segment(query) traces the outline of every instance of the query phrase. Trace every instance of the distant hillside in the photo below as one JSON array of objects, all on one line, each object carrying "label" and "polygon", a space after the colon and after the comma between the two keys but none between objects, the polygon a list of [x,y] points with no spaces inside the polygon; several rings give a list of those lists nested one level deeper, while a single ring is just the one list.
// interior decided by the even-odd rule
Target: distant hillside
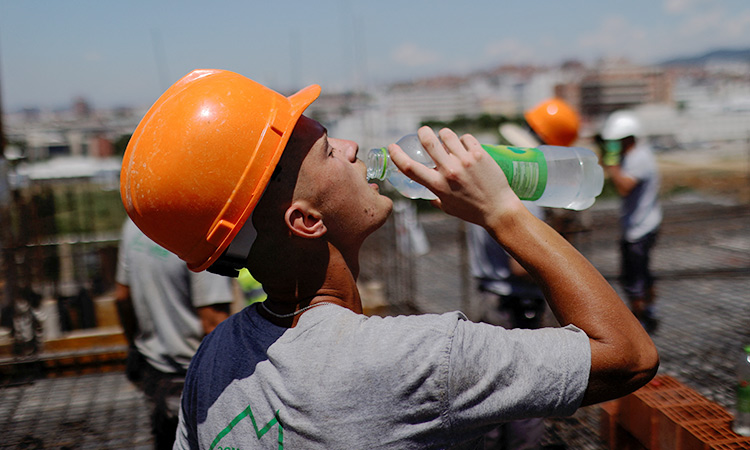
[{"label": "distant hillside", "polygon": [[733,61],[739,61],[750,62],[750,48],[746,49],[736,49],[738,50],[723,49],[711,51],[701,55],[671,59],[663,62],[658,65],[662,66],[698,66],[703,65],[708,61],[712,60]]}]

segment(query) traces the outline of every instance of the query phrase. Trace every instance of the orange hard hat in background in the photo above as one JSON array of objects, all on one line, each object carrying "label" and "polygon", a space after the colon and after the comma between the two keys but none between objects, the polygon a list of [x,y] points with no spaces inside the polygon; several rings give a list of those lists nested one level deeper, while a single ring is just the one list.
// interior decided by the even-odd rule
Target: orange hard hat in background
[{"label": "orange hard hat in background", "polygon": [[121,196],[128,214],[137,226],[153,240],[185,261],[192,271],[202,271],[216,261],[242,227],[262,195],[300,115],[320,95],[320,86],[309,86],[288,98],[239,74],[222,70],[195,70],[176,82],[150,108],[134,132],[124,155],[121,173]]},{"label": "orange hard hat in background", "polygon": [[559,98],[553,98],[544,101],[526,112],[524,116],[528,124],[541,139],[548,145],[568,146],[574,143],[578,136],[580,121],[578,114],[569,105]]}]

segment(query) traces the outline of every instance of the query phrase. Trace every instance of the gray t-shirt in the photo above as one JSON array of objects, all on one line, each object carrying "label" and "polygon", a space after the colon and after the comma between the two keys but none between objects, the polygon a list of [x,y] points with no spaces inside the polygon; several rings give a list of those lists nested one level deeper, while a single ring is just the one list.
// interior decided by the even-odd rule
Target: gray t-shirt
[{"label": "gray t-shirt", "polygon": [[660,178],[655,158],[649,146],[645,143],[639,143],[624,155],[621,167],[622,173],[633,178],[639,182],[627,197],[623,198],[621,221],[625,241],[634,242],[660,226],[662,219],[662,212],[659,200]]},{"label": "gray t-shirt", "polygon": [[134,309],[138,322],[139,332],[135,339],[136,348],[154,368],[166,373],[184,373],[204,334],[196,308],[215,304],[232,303],[231,279],[206,272],[196,273],[189,270],[186,264],[175,255],[152,241],[136,227],[132,221],[127,220],[123,227],[119,249],[116,279],[118,283],[129,286]]},{"label": "gray t-shirt", "polygon": [[192,363],[187,376],[175,448],[310,449],[415,449],[470,448],[498,423],[528,417],[572,414],[579,406],[587,386],[590,367],[590,345],[586,334],[574,327],[527,330],[503,328],[467,321],[461,313],[390,317],[367,317],[335,305],[322,305],[305,312],[294,329],[276,327],[258,314],[256,303],[229,318],[204,340]]}]

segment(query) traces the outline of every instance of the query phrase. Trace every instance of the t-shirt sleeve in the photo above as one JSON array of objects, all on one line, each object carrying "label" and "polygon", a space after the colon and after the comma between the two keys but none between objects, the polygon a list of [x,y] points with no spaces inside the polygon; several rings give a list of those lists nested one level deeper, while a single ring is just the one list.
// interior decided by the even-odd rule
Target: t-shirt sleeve
[{"label": "t-shirt sleeve", "polygon": [[650,177],[653,170],[653,166],[647,153],[643,151],[633,151],[633,153],[626,156],[622,169],[624,174],[631,177],[636,180],[641,181]]},{"label": "t-shirt sleeve", "polygon": [[195,273],[191,271],[189,274],[193,306],[200,307],[225,303],[231,303],[233,299],[232,288],[232,279],[224,276],[214,274],[206,271]]},{"label": "t-shirt sleeve", "polygon": [[195,428],[188,424],[186,418],[186,414],[183,406],[181,406],[179,413],[179,421],[174,444],[173,447],[174,450],[197,450],[199,447],[195,434]]},{"label": "t-shirt sleeve", "polygon": [[583,331],[573,326],[532,330],[518,329],[508,330],[486,324],[477,324],[466,321],[458,321],[450,352],[450,363],[448,387],[449,395],[449,415],[452,425],[460,427],[479,422],[501,422],[532,417],[562,416],[572,414],[581,404],[588,382],[591,362],[589,339]]}]

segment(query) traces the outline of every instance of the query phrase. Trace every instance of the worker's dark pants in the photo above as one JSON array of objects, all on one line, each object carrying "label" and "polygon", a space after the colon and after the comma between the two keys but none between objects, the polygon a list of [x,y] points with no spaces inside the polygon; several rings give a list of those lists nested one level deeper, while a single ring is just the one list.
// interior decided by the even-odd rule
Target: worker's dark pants
[{"label": "worker's dark pants", "polygon": [[184,386],[184,374],[166,373],[160,371],[151,366],[134,348],[129,352],[126,372],[129,379],[133,382],[144,392],[151,407],[151,423],[155,449],[172,449],[175,439],[178,425],[181,394]]},{"label": "worker's dark pants", "polygon": [[649,291],[654,284],[654,278],[650,270],[650,257],[651,251],[656,242],[658,229],[647,234],[635,242],[629,242],[623,239],[620,241],[621,255],[621,272],[620,279],[623,288],[629,300],[645,300],[649,295]]}]

